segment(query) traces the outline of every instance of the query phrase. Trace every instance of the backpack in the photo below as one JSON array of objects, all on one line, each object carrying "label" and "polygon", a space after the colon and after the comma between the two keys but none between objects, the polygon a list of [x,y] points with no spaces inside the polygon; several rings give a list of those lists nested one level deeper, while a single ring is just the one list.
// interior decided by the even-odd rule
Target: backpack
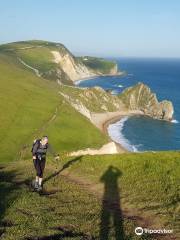
[{"label": "backpack", "polygon": [[40,145],[40,140],[42,139],[35,139],[33,142],[31,150],[32,153],[33,151],[33,149],[36,143],[38,143],[38,149]]}]

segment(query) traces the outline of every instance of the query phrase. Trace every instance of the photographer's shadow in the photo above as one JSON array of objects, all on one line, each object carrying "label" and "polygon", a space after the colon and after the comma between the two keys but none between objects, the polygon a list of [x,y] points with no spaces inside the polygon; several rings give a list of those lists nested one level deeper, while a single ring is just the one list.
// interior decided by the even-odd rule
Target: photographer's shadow
[{"label": "photographer's shadow", "polygon": [[122,172],[117,168],[112,166],[109,166],[109,167],[106,171],[102,176],[100,180],[104,183],[104,193],[102,201],[101,221],[100,226],[100,240],[105,240],[112,239],[112,237],[109,237],[111,231],[113,230],[115,234],[113,239],[120,240],[124,240],[123,221],[122,213],[120,203],[120,193],[118,185],[118,178],[122,176]]}]

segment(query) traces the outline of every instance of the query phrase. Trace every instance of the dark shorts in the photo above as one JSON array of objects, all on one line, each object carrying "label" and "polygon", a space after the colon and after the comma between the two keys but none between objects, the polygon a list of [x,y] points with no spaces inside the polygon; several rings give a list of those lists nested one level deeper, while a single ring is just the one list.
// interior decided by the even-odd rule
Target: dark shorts
[{"label": "dark shorts", "polygon": [[43,177],[44,168],[45,168],[46,159],[40,159],[42,160],[37,159],[34,159],[33,162],[34,162],[34,166],[36,170],[36,175],[41,178]]}]

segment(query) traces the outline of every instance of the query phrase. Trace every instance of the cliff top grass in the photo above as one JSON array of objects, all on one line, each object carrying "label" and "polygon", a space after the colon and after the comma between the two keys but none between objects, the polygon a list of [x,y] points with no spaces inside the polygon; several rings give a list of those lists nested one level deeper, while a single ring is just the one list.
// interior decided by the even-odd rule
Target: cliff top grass
[{"label": "cliff top grass", "polygon": [[83,62],[86,66],[92,69],[96,72],[100,72],[104,74],[108,74],[112,68],[116,66],[116,62],[107,60],[107,59],[93,57],[85,56],[83,57],[79,57],[78,59]]}]

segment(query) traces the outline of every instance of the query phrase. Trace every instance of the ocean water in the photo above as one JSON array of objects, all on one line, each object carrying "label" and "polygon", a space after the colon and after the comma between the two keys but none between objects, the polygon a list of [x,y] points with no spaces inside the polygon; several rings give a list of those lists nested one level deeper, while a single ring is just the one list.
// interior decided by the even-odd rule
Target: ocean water
[{"label": "ocean water", "polygon": [[116,60],[120,69],[126,71],[127,75],[122,77],[116,76],[100,77],[80,82],[78,86],[87,87],[99,86],[105,89],[111,89],[113,94],[117,94],[123,91],[127,87],[131,86],[139,82],[143,82],[149,86],[153,92],[155,92],[159,100],[165,100],[163,99],[171,100],[174,106],[174,122],[168,122],[152,119],[148,117],[138,116],[126,117],[115,123],[109,126],[108,131],[111,138],[120,143],[126,148],[131,151],[161,150],[180,150],[180,59],[153,59],[119,58],[114,60]]}]

